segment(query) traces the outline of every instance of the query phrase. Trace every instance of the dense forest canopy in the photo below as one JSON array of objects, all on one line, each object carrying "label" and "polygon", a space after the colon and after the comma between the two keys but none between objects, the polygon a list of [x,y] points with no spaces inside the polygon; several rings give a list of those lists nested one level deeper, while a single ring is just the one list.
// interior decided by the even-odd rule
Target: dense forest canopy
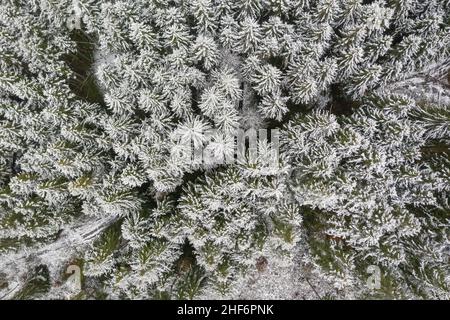
[{"label": "dense forest canopy", "polygon": [[[2,0],[0,6],[0,298],[11,299],[74,298],[81,299],[213,299],[218,298],[352,299],[450,299],[450,147],[450,0]],[[233,161],[194,161],[193,153]],[[257,143],[251,143],[251,131],[258,135]]]}]

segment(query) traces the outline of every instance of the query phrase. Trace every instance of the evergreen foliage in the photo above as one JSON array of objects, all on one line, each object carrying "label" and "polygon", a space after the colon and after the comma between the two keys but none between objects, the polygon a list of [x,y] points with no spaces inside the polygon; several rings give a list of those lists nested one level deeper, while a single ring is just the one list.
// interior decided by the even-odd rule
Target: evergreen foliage
[{"label": "evergreen foliage", "polygon": [[[119,0],[2,0],[0,7],[0,296],[15,299],[55,298],[168,299],[241,298],[256,272],[263,276],[267,266],[292,268],[292,278],[303,278],[308,271],[325,284],[314,293],[322,298],[423,299],[450,299],[450,149],[450,2],[446,0],[236,0]],[[249,141],[252,129],[279,129],[281,144],[276,166],[270,166],[277,140],[274,130],[254,147]],[[61,286],[67,266],[76,264],[82,268],[81,293]],[[381,269],[381,285],[375,289],[367,287],[368,271],[375,266]],[[234,161],[202,162],[195,157],[202,153]],[[243,150],[236,147],[238,130],[248,133]]]}]

